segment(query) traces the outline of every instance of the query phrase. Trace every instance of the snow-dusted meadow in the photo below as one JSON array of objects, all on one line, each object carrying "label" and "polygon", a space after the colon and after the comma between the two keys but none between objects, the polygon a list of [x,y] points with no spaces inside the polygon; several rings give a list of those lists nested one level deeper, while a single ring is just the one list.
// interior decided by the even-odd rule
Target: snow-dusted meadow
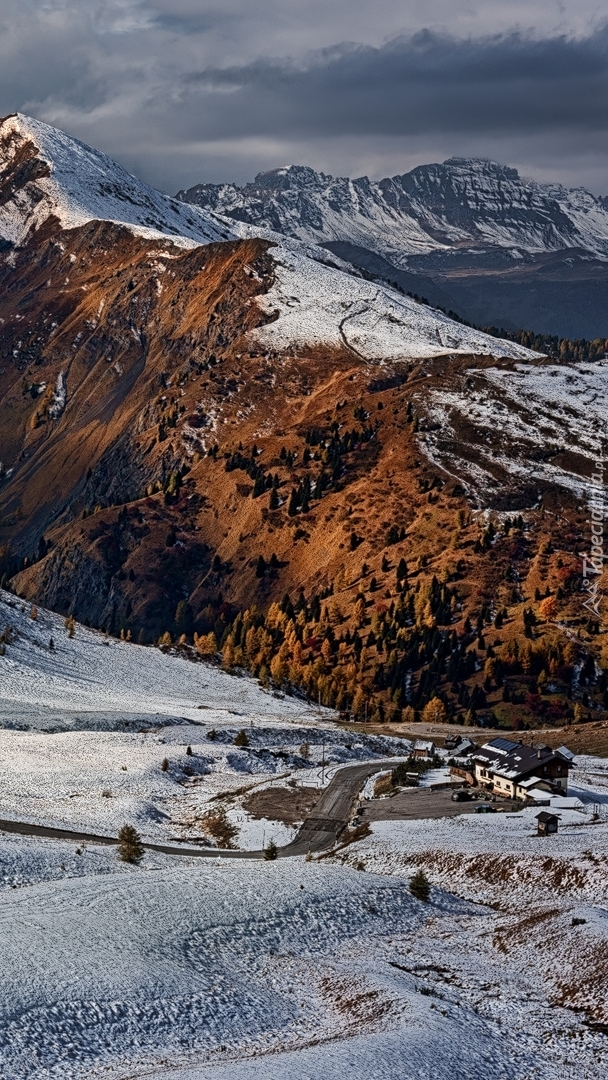
[{"label": "snow-dusted meadow", "polygon": [[[548,842],[533,836],[533,813],[374,824],[372,834],[330,858],[248,861],[146,853],[140,866],[121,864],[112,846],[0,834],[0,1075],[7,1080],[144,1080],[278,1080],[352,1076],[354,1080],[544,1080],[549,1074],[564,1080],[601,1080],[608,1066],[606,1035],[586,1022],[602,1015],[602,966],[608,928],[605,876],[608,823],[591,824],[590,801],[608,805],[608,771],[601,760],[586,758],[575,780],[585,812],[563,811],[560,833]],[[274,821],[249,819],[240,802],[244,792],[296,780],[318,786],[345,763],[404,751],[404,743],[338,731],[329,714],[265,692],[252,681],[152,649],[121,643],[79,626],[71,639],[62,619],[1,593],[0,625],[12,627],[1,663],[0,817],[113,835],[124,821],[135,823],[146,838],[201,840],[200,818],[210,806],[224,808],[242,848],[289,841],[293,830]],[[428,906],[410,896],[408,877],[421,864],[434,885]],[[556,982],[554,944],[560,949],[562,985]],[[237,748],[233,736],[244,728],[251,745]],[[310,761],[299,754],[303,741],[310,745]],[[587,921],[572,928],[573,916]],[[579,969],[590,985],[580,986]]]},{"label": "snow-dusted meadow", "polygon": [[[88,872],[5,891],[0,916],[0,1059],[5,1080],[83,1080],[90,1077],[236,1080],[351,1076],[381,1080],[482,1080],[489,1074],[501,1080],[542,1080],[550,1074],[564,1080],[601,1080],[608,1062],[604,1036],[550,997],[550,985],[534,952],[527,965],[500,946],[505,920],[487,907],[461,900],[435,887],[430,906],[414,900],[401,876],[357,871],[338,865],[297,860],[276,863],[208,862],[188,865],[188,859],[156,859],[139,868],[104,866],[105,855],[89,850],[77,858]],[[606,939],[600,911],[586,932],[597,945]],[[61,845],[48,844],[49,871]],[[43,841],[18,841],[25,847],[43,847]],[[569,918],[561,917],[560,931],[567,933]]]},{"label": "snow-dusted meadow", "polygon": [[[116,640],[78,625],[71,639],[61,617],[39,608],[34,620],[31,607],[7,593],[0,593],[0,627],[11,626],[13,638],[0,658],[0,759],[4,776],[0,789],[0,817],[113,836],[125,821],[134,824],[147,839],[202,839],[201,818],[210,805],[223,808],[243,836],[234,840],[249,848],[272,835],[277,843],[290,838],[293,832],[276,823],[251,820],[230,794],[287,779],[315,787],[328,782],[336,765],[404,751],[402,741],[344,733],[333,724],[333,713],[308,706],[305,702],[263,691],[251,678],[229,675],[217,667]],[[235,736],[245,730],[249,747],[234,746]],[[300,747],[309,743],[310,759],[301,756]]]},{"label": "snow-dusted meadow", "polygon": [[329,345],[338,348],[345,346],[366,360],[386,364],[394,361],[435,357],[449,353],[477,354],[508,357],[521,360],[532,358],[537,355],[512,342],[497,339],[453,321],[441,312],[416,301],[381,283],[369,282],[336,268],[336,259],[297,242],[282,240],[271,252],[275,262],[275,284],[258,302],[267,313],[275,315],[276,319],[254,333],[261,345],[282,349],[297,343],[310,346]]},{"label": "snow-dusted meadow", "polygon": [[[194,858],[147,851],[140,866],[121,864],[113,847],[0,833],[0,1074],[3,1080],[106,1080],[312,1080],[487,1080],[601,1080],[608,1072],[605,1024],[608,824],[594,821],[586,812],[563,811],[559,836],[539,840],[531,813],[374,824],[372,834],[329,858],[272,862]],[[200,662],[121,642],[78,626],[72,639],[60,618],[0,592],[0,631],[8,641],[0,659],[0,818],[113,836],[128,821],[148,839],[209,843],[203,815],[219,808],[236,829],[235,844],[247,848],[290,840],[293,828],[247,815],[240,800],[257,787],[298,782],[320,787],[342,764],[401,753],[405,743],[338,730],[331,715]],[[273,349],[307,344],[344,345],[368,360],[394,360],[469,352],[527,360],[527,350],[486,337],[353,272],[323,251],[205,213],[154,192],[95,150],[21,115],[3,121],[6,148],[32,140],[48,170],[1,207],[0,234],[16,244],[53,213],[67,229],[98,218],[121,222],[137,233],[186,248],[213,240],[262,234],[274,244],[276,283],[263,302],[279,316],[259,334]],[[509,394],[522,414],[532,392],[559,432],[603,422],[601,385],[580,368],[584,393],[559,370],[522,365],[513,373],[485,373],[494,382],[486,420],[499,431],[497,399]],[[598,760],[586,759],[575,781],[577,792],[606,806],[606,769]],[[422,865],[434,886],[428,906],[410,896],[407,879]],[[455,408],[483,411],[484,400],[470,393],[464,400],[434,399],[448,425]],[[238,748],[233,739],[243,729],[250,745]],[[580,395],[573,414],[559,404]],[[61,409],[65,387],[58,381],[56,402]]]},{"label": "snow-dusted meadow", "polygon": [[[467,377],[448,389],[433,388],[418,398],[432,420],[432,429],[422,435],[426,450],[433,460],[446,464],[456,473],[465,477],[482,492],[496,488],[492,475],[497,467],[516,480],[536,483],[540,493],[546,485],[557,484],[579,495],[587,489],[589,466],[600,452],[608,417],[605,388],[608,361],[534,365],[518,364],[510,368],[491,368],[467,371]],[[477,432],[476,461],[472,463],[466,447],[462,460],[458,460],[457,433],[463,422]]]}]

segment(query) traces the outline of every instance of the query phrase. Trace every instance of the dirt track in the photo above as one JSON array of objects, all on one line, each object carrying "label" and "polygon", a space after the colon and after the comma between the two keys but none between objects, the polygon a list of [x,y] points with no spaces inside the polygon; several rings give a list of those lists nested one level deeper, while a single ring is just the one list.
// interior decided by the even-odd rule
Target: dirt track
[{"label": "dirt track", "polygon": [[520,740],[527,745],[545,744],[555,748],[565,744],[576,754],[590,754],[602,757],[608,757],[608,721],[594,721],[558,728],[540,728],[532,730],[509,733],[502,729],[479,728],[459,725],[418,723],[414,726],[399,724],[368,725],[356,724],[342,725],[348,730],[369,734],[388,735],[411,740],[422,738],[433,738],[437,745],[443,746],[445,738],[456,735],[462,735],[479,743],[484,743],[498,737]]}]

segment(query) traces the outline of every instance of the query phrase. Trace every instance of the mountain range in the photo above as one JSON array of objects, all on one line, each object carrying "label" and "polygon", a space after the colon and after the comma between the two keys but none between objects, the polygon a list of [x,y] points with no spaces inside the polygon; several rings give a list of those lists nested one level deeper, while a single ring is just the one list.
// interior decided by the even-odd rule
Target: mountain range
[{"label": "mountain range", "polygon": [[177,199],[258,227],[267,227],[287,236],[322,245],[357,266],[458,313],[475,324],[501,326],[511,330],[526,328],[572,338],[608,335],[608,198],[597,198],[584,189],[569,190],[557,184],[542,184],[521,178],[516,169],[485,160],[452,158],[442,164],[421,165],[408,173],[376,181],[329,176],[304,166],[290,166],[262,173],[246,186],[201,184],[177,193]]},{"label": "mountain range", "polygon": [[[560,362],[462,324],[315,241],[235,217],[226,205],[196,206],[153,190],[101,153],[35,120],[19,115],[0,120],[0,578],[23,598],[106,630],[146,641],[195,641],[194,633],[223,646],[225,666],[248,666],[263,679],[300,684],[337,707],[396,711],[409,695],[417,708],[439,691],[451,712],[487,698],[482,682],[483,653],[463,659],[474,622],[506,621],[527,650],[530,597],[559,587],[565,617],[580,620],[580,594],[574,589],[576,552],[584,548],[585,496],[607,420],[604,345],[581,361]],[[509,724],[529,715],[508,705]],[[448,653],[453,656],[451,683],[446,684]]]}]

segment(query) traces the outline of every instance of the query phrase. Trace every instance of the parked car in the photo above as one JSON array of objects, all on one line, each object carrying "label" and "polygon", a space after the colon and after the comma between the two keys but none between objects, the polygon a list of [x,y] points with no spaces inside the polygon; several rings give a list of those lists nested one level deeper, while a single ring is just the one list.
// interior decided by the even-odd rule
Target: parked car
[{"label": "parked car", "polygon": [[486,813],[495,813],[497,808],[487,803],[483,803],[475,807],[475,813],[479,814]]},{"label": "parked car", "polygon": [[470,801],[472,798],[472,793],[466,789],[460,789],[454,791],[451,797],[452,801],[457,802],[461,802]]}]

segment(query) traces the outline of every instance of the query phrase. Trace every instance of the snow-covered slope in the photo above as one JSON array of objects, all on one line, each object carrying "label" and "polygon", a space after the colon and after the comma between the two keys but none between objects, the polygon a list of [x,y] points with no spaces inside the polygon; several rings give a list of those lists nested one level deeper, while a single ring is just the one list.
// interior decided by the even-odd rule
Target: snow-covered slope
[{"label": "snow-covered slope", "polygon": [[[551,970],[562,970],[565,945],[569,967],[586,957],[582,945],[604,951],[607,931],[600,911],[584,932],[568,930],[571,918],[541,911],[529,927],[506,924],[505,915],[460,901],[434,888],[431,906],[416,902],[401,879],[316,863],[249,863],[147,869],[143,867],[37,884],[5,894],[0,922],[0,1063],[6,1080],[91,1080],[99,1077],[168,1080],[342,1080],[482,1080],[601,1079],[606,1069],[605,1037],[549,993]],[[547,955],[547,918],[552,936],[560,932],[560,965]],[[530,954],[524,961],[523,934]]]},{"label": "snow-covered slope", "polygon": [[4,195],[0,209],[0,238],[18,245],[32,229],[38,228],[52,215],[66,228],[78,226],[92,219],[110,220],[129,224],[148,237],[160,234],[179,238],[185,246],[232,238],[229,228],[205,211],[164,195],[128,173],[109,157],[61,131],[24,115],[14,114],[0,122],[0,184]]},{"label": "snow-covered slope", "polygon": [[92,717],[96,727],[100,716],[119,719],[132,715],[142,723],[166,722],[168,718],[215,722],[232,717],[232,722],[241,724],[256,720],[312,719],[314,711],[295,699],[280,700],[265,692],[250,678],[237,679],[210,665],[192,662],[151,649],[105,637],[102,633],[78,625],[74,639],[70,638],[61,617],[39,607],[36,620],[31,618],[31,609],[0,589],[0,626],[10,628],[10,642],[0,660],[0,718],[4,727],[11,715],[35,726],[45,716]]},{"label": "snow-covered slope", "polygon": [[602,439],[608,423],[608,410],[605,394],[608,360],[592,363],[520,365],[470,370],[457,376],[449,387],[442,385],[426,386],[417,399],[428,418],[419,437],[429,457],[458,477],[481,501],[500,502],[511,484],[528,487],[529,504],[534,504],[548,487],[556,485],[582,497],[589,491],[589,479],[597,459],[602,456]]},{"label": "snow-covered slope", "polygon": [[367,281],[343,270],[310,257],[309,250],[296,242],[285,241],[272,251],[275,264],[275,284],[257,303],[276,319],[256,332],[257,339],[265,345],[281,349],[293,344],[345,346],[358,356],[368,361],[385,362],[437,356],[449,353],[475,354],[506,357],[525,360],[537,355],[515,343],[495,338],[451,320],[444,314],[380,283]]},{"label": "snow-covered slope", "polygon": [[[264,829],[279,842],[291,836],[278,822],[253,822],[232,798],[218,802],[228,794],[291,778],[313,787],[327,782],[339,765],[404,753],[403,740],[338,730],[332,710],[314,708],[297,699],[264,692],[252,678],[232,676],[209,664],[120,641],[78,625],[71,639],[61,617],[41,608],[33,609],[0,589],[0,626],[8,640],[0,657],[0,760],[4,772],[0,793],[0,817],[114,836],[126,820],[136,824],[146,839],[206,838],[203,816],[210,806],[232,812],[236,846],[262,846]],[[235,747],[234,737],[245,728],[249,746]],[[309,754],[303,759],[299,747],[308,742]]]},{"label": "snow-covered slope", "polygon": [[305,166],[291,166],[260,174],[246,186],[201,184],[178,193],[178,198],[209,210],[311,242],[348,241],[383,254],[396,265],[406,265],[408,257],[456,247],[516,249],[515,258],[523,251],[533,253],[581,247],[602,259],[608,258],[608,210],[604,202],[583,189],[568,190],[559,185],[544,185],[522,179],[516,170],[490,161],[453,158],[441,164],[421,166],[408,173],[377,181],[328,176]]}]

